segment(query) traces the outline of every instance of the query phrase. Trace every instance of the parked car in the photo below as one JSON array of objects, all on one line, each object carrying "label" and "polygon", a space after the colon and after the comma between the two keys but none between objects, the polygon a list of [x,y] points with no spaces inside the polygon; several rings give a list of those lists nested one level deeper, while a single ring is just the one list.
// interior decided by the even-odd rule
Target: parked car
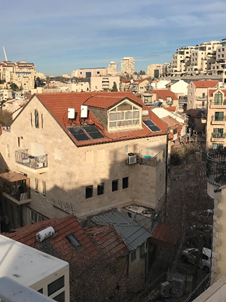
[{"label": "parked car", "polygon": [[[211,264],[211,255],[212,253],[210,249],[204,247],[200,256],[199,267],[203,269],[206,273],[208,273],[210,272]],[[182,259],[185,261],[190,263],[194,265],[196,264],[196,260],[199,255],[198,249],[194,248],[189,248],[182,251]]]}]

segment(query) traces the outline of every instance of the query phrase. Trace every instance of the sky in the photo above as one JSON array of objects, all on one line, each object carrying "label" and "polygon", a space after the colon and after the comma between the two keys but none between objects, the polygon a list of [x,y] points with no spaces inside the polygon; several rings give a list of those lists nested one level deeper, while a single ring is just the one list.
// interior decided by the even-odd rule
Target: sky
[{"label": "sky", "polygon": [[226,37],[226,0],[213,1],[207,0],[121,0],[37,0],[0,0],[1,15],[0,20],[0,47],[0,61],[5,60],[2,46],[4,46],[9,61],[19,61],[23,60],[35,64],[36,72],[42,72],[46,75],[55,75],[70,74],[74,70],[81,68],[108,67],[110,61],[116,61],[120,72],[122,57],[133,57],[135,61],[135,70],[139,72],[141,70],[147,71],[147,66],[156,63],[170,62],[177,48],[184,46],[190,46],[213,40],[221,40]]}]

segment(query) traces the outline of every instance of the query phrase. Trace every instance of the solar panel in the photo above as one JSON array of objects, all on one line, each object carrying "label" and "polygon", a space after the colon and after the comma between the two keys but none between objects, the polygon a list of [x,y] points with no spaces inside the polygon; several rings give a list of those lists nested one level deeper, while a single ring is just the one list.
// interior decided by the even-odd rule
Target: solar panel
[{"label": "solar panel", "polygon": [[85,141],[90,139],[86,134],[81,127],[77,126],[78,127],[67,127],[68,130],[73,136],[77,141]]},{"label": "solar panel", "polygon": [[99,131],[95,125],[85,125],[87,126],[83,126],[83,127],[85,130],[89,135],[92,139],[97,139],[104,138],[104,135]]},{"label": "solar panel", "polygon": [[159,128],[150,120],[145,120],[147,121],[143,121],[146,126],[153,132],[160,132],[161,131],[160,128]]}]

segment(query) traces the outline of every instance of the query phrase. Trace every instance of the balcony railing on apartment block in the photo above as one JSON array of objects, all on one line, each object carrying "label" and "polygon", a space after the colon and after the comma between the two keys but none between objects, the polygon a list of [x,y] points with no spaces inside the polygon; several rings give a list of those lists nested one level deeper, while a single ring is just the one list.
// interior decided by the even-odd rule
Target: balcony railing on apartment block
[{"label": "balcony railing on apartment block", "polygon": [[218,101],[210,100],[210,105],[213,106],[225,106],[226,104],[226,99],[225,99],[221,101]]},{"label": "balcony railing on apartment block", "polygon": [[213,184],[218,185],[222,185],[226,183],[226,150],[224,149],[215,149],[217,150],[213,150],[208,153],[207,152],[206,165],[206,174],[207,180]]},{"label": "balcony railing on apartment block", "polygon": [[213,115],[212,117],[212,121],[213,121],[217,122],[226,121],[226,116],[217,117]]},{"label": "balcony railing on apartment block", "polygon": [[24,149],[26,150],[16,150],[15,154],[15,158],[16,162],[30,168],[35,169],[40,169],[48,167],[48,155],[33,156],[28,153],[28,149]]},{"label": "balcony railing on apartment block", "polygon": [[143,157],[144,156],[139,156],[138,164],[139,163],[141,165],[146,165],[150,166],[155,167],[164,159],[164,153],[165,152],[161,151],[160,152],[155,155],[156,156],[150,157],[152,156],[147,155]]},{"label": "balcony railing on apartment block", "polygon": [[226,137],[226,133],[213,133],[211,134],[212,138],[225,138]]}]

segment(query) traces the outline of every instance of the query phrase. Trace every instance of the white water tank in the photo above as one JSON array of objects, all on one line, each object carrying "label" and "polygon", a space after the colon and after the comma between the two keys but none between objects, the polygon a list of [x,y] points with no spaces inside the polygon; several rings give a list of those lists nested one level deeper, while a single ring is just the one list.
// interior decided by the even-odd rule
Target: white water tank
[{"label": "white water tank", "polygon": [[54,231],[53,227],[49,227],[41,231],[36,234],[36,240],[40,242],[44,241],[45,239],[49,238],[55,234],[55,229]]},{"label": "white water tank", "polygon": [[81,105],[81,118],[87,118],[88,116],[88,107],[85,105]]},{"label": "white water tank", "polygon": [[68,119],[74,119],[75,117],[75,109],[73,108],[68,108]]}]

